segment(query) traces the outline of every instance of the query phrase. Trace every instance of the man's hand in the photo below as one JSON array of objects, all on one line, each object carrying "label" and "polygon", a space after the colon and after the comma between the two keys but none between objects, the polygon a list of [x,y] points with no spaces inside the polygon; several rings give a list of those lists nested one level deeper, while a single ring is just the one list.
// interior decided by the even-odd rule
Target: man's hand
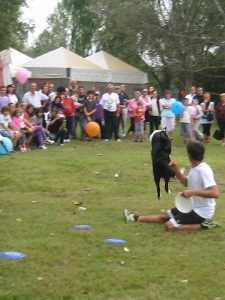
[{"label": "man's hand", "polygon": [[190,197],[194,196],[194,191],[192,190],[186,190],[182,192],[181,195],[186,198],[190,198]]},{"label": "man's hand", "polygon": [[168,166],[172,169],[172,172],[173,170],[176,174],[179,170],[179,168],[176,162],[177,161],[171,161]]}]

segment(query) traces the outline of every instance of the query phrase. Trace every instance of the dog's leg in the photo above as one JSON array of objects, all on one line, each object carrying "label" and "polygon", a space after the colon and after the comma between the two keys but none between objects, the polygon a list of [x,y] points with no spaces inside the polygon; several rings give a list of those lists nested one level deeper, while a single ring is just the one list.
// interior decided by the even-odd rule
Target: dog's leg
[{"label": "dog's leg", "polygon": [[165,179],[165,191],[169,194],[171,194],[171,191],[169,189],[169,178],[165,178],[164,181]]},{"label": "dog's leg", "polygon": [[155,183],[157,190],[157,195],[158,199],[161,199],[160,186],[160,178],[154,178]]}]

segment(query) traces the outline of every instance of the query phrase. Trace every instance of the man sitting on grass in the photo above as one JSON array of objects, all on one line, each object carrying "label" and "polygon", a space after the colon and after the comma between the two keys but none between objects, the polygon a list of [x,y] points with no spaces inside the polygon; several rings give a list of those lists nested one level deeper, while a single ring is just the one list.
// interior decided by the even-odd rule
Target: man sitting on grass
[{"label": "man sitting on grass", "polygon": [[187,151],[192,167],[188,175],[187,176],[181,173],[180,169],[175,161],[171,161],[169,165],[174,172],[181,183],[188,188],[183,191],[181,195],[187,198],[192,197],[194,202],[193,209],[188,213],[182,213],[176,208],[161,211],[159,215],[151,215],[141,216],[129,213],[127,209],[124,209],[124,214],[126,221],[131,222],[138,221],[138,222],[161,223],[165,223],[165,228],[168,230],[198,230],[203,227],[208,228],[216,224],[211,222],[211,220],[214,214],[216,205],[215,198],[218,198],[219,194],[218,188],[216,184],[212,170],[209,165],[203,162],[205,149],[202,143],[196,141],[192,141],[187,144]]}]

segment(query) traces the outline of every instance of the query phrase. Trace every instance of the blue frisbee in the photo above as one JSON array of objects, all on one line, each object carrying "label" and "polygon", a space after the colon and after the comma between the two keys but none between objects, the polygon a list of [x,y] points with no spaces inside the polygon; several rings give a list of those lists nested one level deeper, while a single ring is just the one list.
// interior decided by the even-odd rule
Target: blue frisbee
[{"label": "blue frisbee", "polygon": [[88,230],[92,228],[92,226],[85,224],[75,224],[77,225],[74,225],[73,224],[72,229],[79,230]]},{"label": "blue frisbee", "polygon": [[7,259],[12,259],[17,260],[25,258],[27,256],[23,253],[11,251],[6,251],[8,252],[0,252],[0,257]]},{"label": "blue frisbee", "polygon": [[124,244],[128,241],[122,239],[118,239],[110,238],[109,239],[105,239],[104,242],[108,244]]}]

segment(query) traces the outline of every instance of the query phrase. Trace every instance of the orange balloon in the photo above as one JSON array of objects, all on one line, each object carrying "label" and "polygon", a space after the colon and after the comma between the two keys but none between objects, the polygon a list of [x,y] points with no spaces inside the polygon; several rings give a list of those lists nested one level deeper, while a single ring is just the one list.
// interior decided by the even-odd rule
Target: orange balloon
[{"label": "orange balloon", "polygon": [[89,122],[88,122],[85,127],[86,134],[90,137],[98,137],[100,134],[100,128],[99,124],[93,121]]}]

